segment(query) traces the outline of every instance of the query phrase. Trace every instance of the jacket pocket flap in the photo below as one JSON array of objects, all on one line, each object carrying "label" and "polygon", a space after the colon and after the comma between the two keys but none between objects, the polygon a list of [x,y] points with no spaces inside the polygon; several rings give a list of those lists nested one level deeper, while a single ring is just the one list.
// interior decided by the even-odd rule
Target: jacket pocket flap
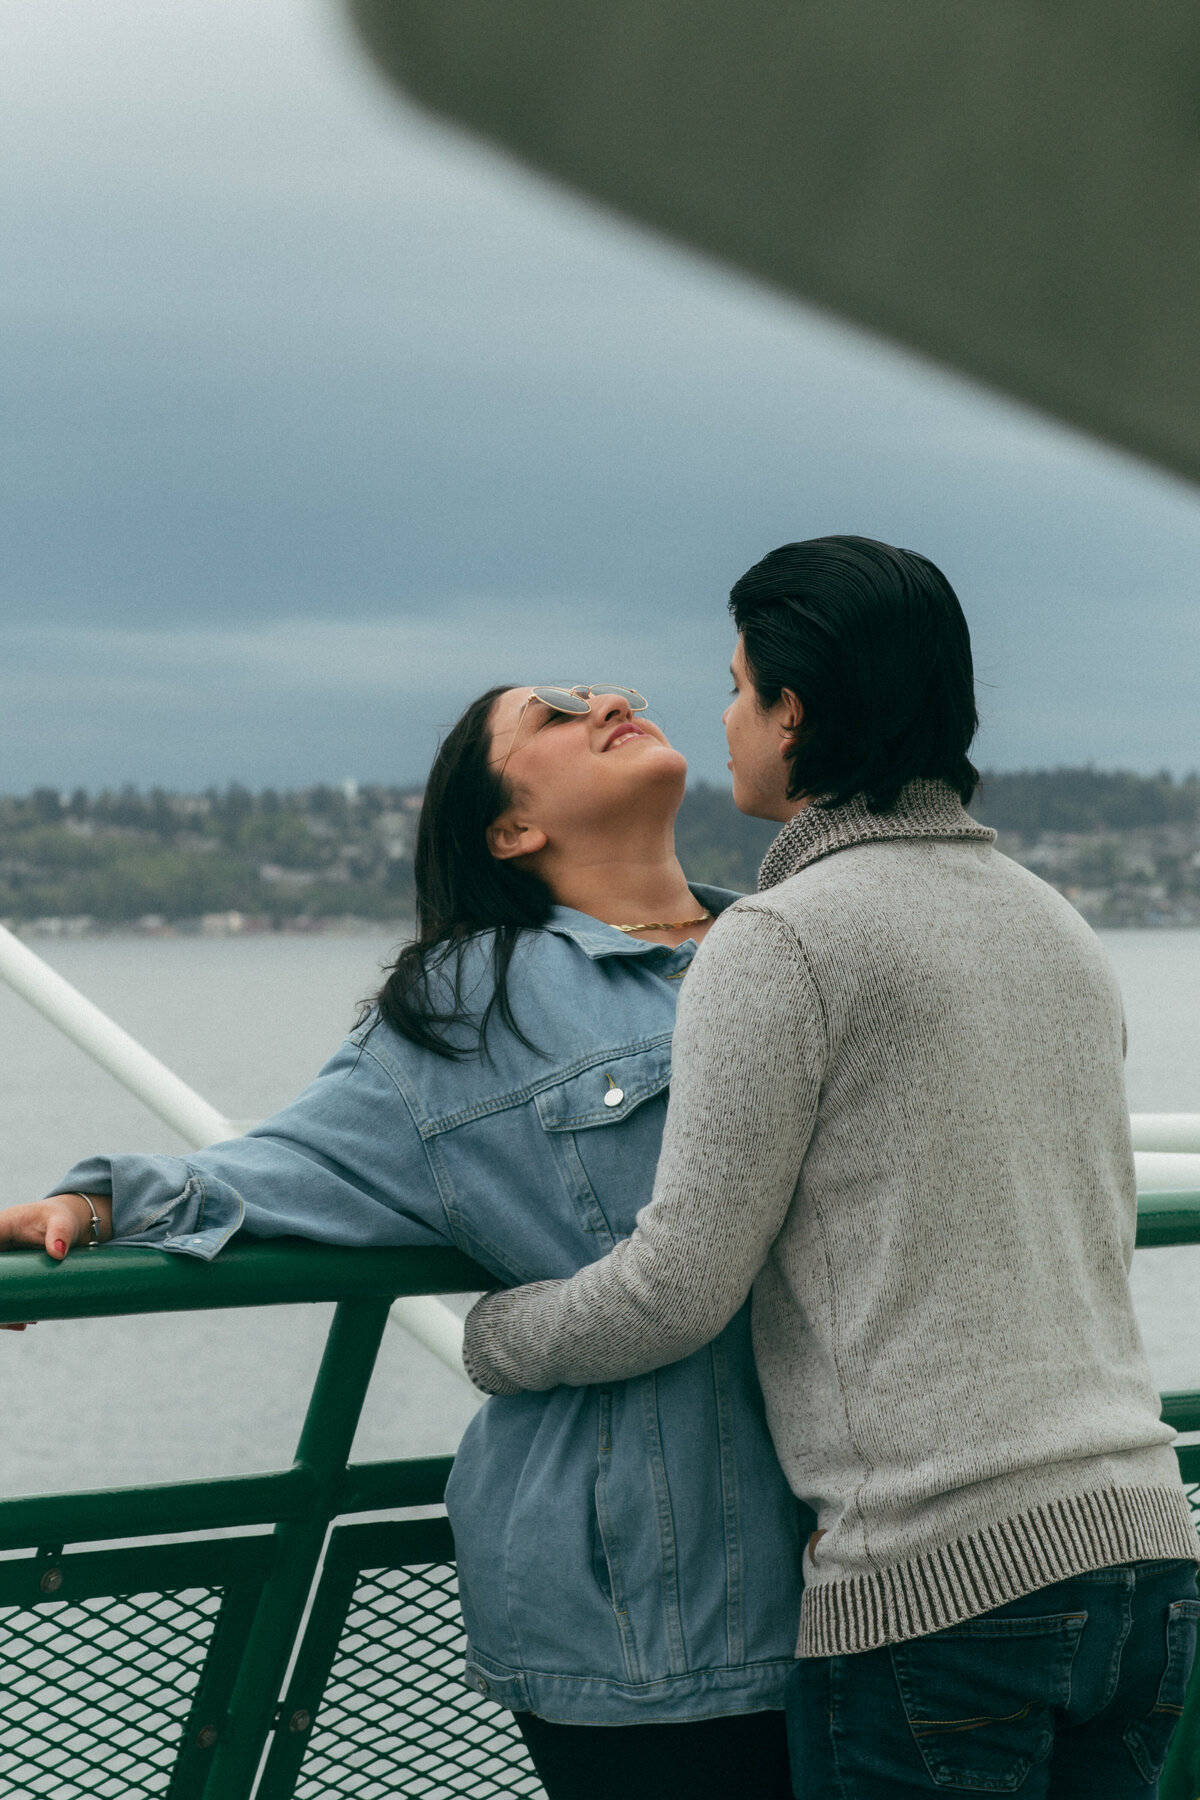
[{"label": "jacket pocket flap", "polygon": [[669,1085],[671,1070],[670,1044],[666,1043],[632,1053],[619,1053],[562,1082],[546,1088],[537,1095],[536,1104],[543,1127],[548,1131],[570,1131],[617,1124],[647,1100],[663,1092]]}]

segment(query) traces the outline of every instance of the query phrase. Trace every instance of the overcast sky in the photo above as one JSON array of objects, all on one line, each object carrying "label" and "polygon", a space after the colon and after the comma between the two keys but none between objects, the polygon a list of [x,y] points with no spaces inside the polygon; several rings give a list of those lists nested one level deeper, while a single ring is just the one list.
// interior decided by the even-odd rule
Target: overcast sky
[{"label": "overcast sky", "polygon": [[979,757],[995,768],[1083,762],[1179,772],[1197,765],[1199,501],[1194,492],[586,207],[397,103],[364,65],[331,0],[8,0],[0,14],[3,570],[0,592],[0,792],[50,786],[421,779],[441,727],[492,681],[609,679],[642,687],[699,776],[723,780],[729,585],[766,550],[791,539],[847,530],[898,542],[934,557],[958,589],[973,628],[984,721]]}]

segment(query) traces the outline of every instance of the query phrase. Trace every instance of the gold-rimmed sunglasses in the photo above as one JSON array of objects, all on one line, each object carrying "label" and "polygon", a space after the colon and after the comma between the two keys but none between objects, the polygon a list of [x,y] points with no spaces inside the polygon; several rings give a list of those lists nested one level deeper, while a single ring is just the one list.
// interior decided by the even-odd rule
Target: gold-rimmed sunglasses
[{"label": "gold-rimmed sunglasses", "polygon": [[525,715],[531,702],[536,700],[563,714],[582,716],[590,711],[590,702],[593,697],[614,696],[626,701],[634,714],[648,709],[648,701],[636,690],[605,684],[579,684],[574,686],[540,685],[534,687],[520,710],[509,746],[496,779],[502,778],[509,759],[516,744]]}]

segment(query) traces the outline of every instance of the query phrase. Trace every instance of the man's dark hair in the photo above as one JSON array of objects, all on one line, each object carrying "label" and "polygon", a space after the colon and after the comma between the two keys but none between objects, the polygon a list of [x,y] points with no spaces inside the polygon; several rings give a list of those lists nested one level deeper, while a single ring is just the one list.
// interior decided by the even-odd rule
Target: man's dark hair
[{"label": "man's dark hair", "polygon": [[729,603],[759,705],[769,709],[789,688],[804,706],[804,720],[789,750],[788,797],[811,796],[822,805],[841,805],[861,794],[874,813],[889,811],[905,783],[918,777],[944,780],[968,803],[980,779],[966,753],[978,727],[969,632],[959,601],[940,569],[919,554],[865,538],[832,536],[781,546],[756,563],[733,587]]}]

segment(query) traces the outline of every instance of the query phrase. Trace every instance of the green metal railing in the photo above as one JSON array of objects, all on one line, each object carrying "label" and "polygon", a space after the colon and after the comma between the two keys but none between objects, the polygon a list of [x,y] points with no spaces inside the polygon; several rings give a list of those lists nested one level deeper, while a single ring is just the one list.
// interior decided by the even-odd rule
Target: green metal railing
[{"label": "green metal railing", "polygon": [[[497,1799],[541,1792],[509,1716],[458,1681],[462,1650],[450,1530],[444,1517],[330,1526],[338,1517],[440,1504],[452,1458],[353,1464],[349,1455],[391,1303],[399,1295],[472,1291],[490,1284],[487,1274],[453,1251],[353,1251],[290,1243],[232,1245],[211,1265],[143,1249],[107,1248],[55,1262],[38,1252],[17,1252],[0,1259],[0,1322],[337,1301],[293,1465],[279,1473],[0,1501],[0,1551],[30,1550],[0,1562],[0,1794],[51,1800],[231,1800],[327,1796]],[[176,1540],[112,1549],[66,1548],[146,1536]],[[233,1537],[211,1534],[267,1526]]]},{"label": "green metal railing", "polygon": [[[0,1793],[38,1800],[358,1800],[489,1800],[542,1794],[510,1717],[457,1680],[462,1651],[450,1530],[444,1516],[334,1524],[341,1517],[436,1506],[443,1498],[450,1457],[353,1464],[350,1451],[391,1301],[398,1296],[471,1291],[489,1285],[485,1272],[452,1251],[352,1251],[292,1243],[234,1243],[211,1265],[146,1250],[102,1249],[57,1263],[37,1252],[0,1258],[0,1322],[337,1301],[293,1466],[277,1473],[0,1501],[0,1550],[29,1552],[0,1561]],[[1140,1246],[1200,1243],[1199,1194],[1143,1195],[1139,1213]],[[1196,1675],[1164,1780],[1162,1800],[1196,1800],[1200,1790],[1200,1677]],[[1182,1432],[1200,1432],[1200,1392],[1164,1396],[1164,1416]],[[1195,1509],[1200,1512],[1199,1444],[1179,1448],[1180,1465]],[[137,1537],[166,1540],[115,1548],[78,1548]]]}]

